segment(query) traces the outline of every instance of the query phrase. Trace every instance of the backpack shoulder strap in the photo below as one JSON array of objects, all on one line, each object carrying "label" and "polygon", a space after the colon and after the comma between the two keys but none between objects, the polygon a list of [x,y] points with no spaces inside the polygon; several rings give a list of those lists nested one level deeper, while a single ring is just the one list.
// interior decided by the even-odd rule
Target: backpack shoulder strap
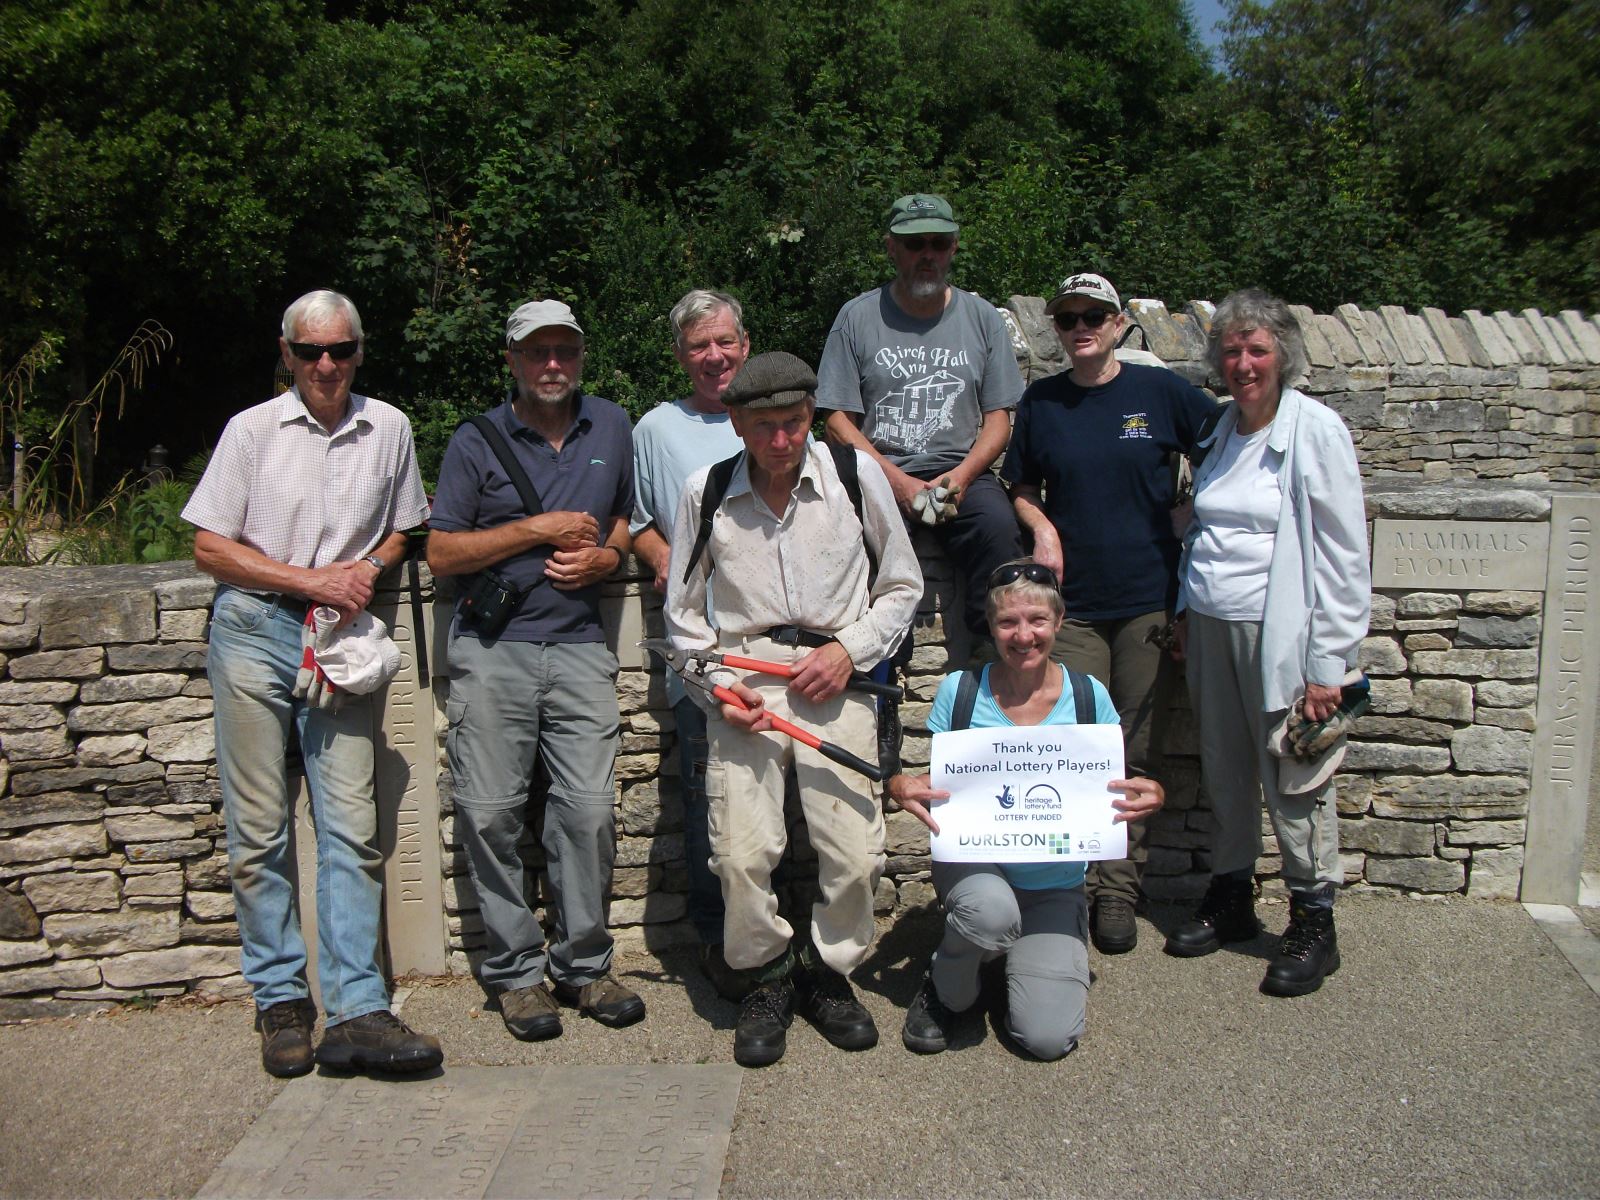
[{"label": "backpack shoulder strap", "polygon": [[960,675],[956,696],[953,704],[950,730],[955,731],[967,729],[970,725],[979,689],[979,673],[971,670],[963,670]]},{"label": "backpack shoulder strap", "polygon": [[478,414],[458,424],[458,430],[470,424],[479,431],[509,477],[529,515],[536,516],[545,512],[538,494],[501,431],[488,414]]},{"label": "backpack shoulder strap", "polygon": [[856,451],[851,447],[831,442],[827,443],[832,456],[837,474],[849,497],[863,532],[863,546],[868,560],[869,574],[868,586],[870,590],[876,580],[878,569],[877,556],[866,539],[863,497],[859,475],[859,467]]},{"label": "backpack shoulder strap", "polygon": [[1076,721],[1079,724],[1093,724],[1096,719],[1096,708],[1092,684],[1089,676],[1068,668],[1068,678],[1074,701]]},{"label": "backpack shoulder strap", "polygon": [[687,582],[695,567],[703,555],[711,537],[714,516],[726,493],[738,464],[743,455],[743,451],[713,465],[708,474],[701,497],[701,505],[696,537],[683,576],[683,581]]}]

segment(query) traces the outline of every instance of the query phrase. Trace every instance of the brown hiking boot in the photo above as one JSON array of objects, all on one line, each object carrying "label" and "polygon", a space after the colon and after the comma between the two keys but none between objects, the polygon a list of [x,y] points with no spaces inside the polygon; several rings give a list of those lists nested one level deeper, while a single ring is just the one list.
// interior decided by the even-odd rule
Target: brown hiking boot
[{"label": "brown hiking boot", "polygon": [[360,1070],[402,1073],[428,1071],[440,1066],[443,1056],[438,1038],[412,1031],[404,1022],[387,1010],[379,1010],[342,1022],[327,1029],[316,1053],[317,1062],[332,1070]]},{"label": "brown hiking boot", "polygon": [[536,985],[508,990],[499,994],[498,1001],[505,1026],[512,1035],[520,1040],[533,1041],[545,1040],[559,1036],[562,1029],[557,1003],[541,983]]},{"label": "brown hiking boot", "polygon": [[627,1026],[642,1020],[645,1015],[645,1002],[634,992],[607,973],[599,979],[580,986],[562,981],[553,981],[555,999],[612,1028]]},{"label": "brown hiking boot", "polygon": [[279,1002],[257,1012],[256,1027],[261,1033],[263,1066],[267,1073],[280,1078],[294,1078],[310,1073],[314,1064],[312,1035],[317,1015],[315,1004],[309,999],[302,998]]}]

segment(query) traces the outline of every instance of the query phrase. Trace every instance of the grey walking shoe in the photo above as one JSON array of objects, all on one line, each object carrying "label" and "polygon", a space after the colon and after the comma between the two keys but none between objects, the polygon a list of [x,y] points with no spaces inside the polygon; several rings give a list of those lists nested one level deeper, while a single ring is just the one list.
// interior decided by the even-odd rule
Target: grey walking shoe
[{"label": "grey walking shoe", "polygon": [[554,1038],[563,1033],[557,1002],[541,984],[503,991],[498,998],[502,1018],[507,1029],[514,1037],[524,1041],[536,1041]]},{"label": "grey walking shoe", "polygon": [[553,988],[556,999],[572,1007],[602,1024],[615,1028],[631,1025],[643,1019],[646,1013],[644,1001],[634,992],[607,973],[599,979],[580,986],[562,981],[554,981]]}]

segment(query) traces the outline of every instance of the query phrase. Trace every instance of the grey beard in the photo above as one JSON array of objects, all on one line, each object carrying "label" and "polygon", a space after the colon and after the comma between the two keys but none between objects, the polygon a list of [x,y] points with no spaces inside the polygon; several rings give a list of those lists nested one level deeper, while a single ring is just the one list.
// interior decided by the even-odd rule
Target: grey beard
[{"label": "grey beard", "polygon": [[907,291],[910,298],[919,301],[931,300],[937,297],[942,297],[946,286],[946,281],[944,277],[933,279],[922,277],[914,277],[907,285]]}]

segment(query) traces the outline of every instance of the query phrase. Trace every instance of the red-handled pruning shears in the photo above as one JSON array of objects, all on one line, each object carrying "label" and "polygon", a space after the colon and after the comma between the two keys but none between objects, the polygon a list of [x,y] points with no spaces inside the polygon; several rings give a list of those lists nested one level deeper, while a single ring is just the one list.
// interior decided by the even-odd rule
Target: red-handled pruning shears
[{"label": "red-handled pruning shears", "polygon": [[[685,651],[676,649],[663,639],[652,639],[640,645],[656,650],[654,643],[660,642],[661,646],[685,657],[686,662],[717,665],[790,679],[800,670],[798,664],[777,663],[708,650]],[[896,685],[875,680],[860,672],[853,672],[845,686],[847,690],[883,697],[898,703],[903,699],[903,689]]]},{"label": "red-handled pruning shears", "polygon": [[[713,666],[734,667],[781,675],[792,675],[792,670],[780,664],[765,663],[702,651],[686,651],[673,646],[669,640],[651,638],[637,644],[660,657],[665,664],[678,674],[686,686],[691,686],[723,703],[748,711],[749,705],[729,688],[715,682],[707,673]],[[816,750],[832,761],[858,772],[880,783],[885,776],[880,768],[843,748],[779,717],[769,714],[773,728]]]}]

